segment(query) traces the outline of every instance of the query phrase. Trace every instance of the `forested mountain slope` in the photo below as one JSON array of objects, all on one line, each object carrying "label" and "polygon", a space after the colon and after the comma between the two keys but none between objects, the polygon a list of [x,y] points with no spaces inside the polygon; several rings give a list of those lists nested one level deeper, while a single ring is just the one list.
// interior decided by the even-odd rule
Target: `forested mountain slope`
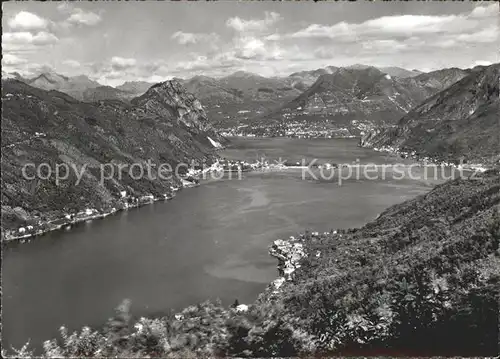
[{"label": "forested mountain slope", "polygon": [[428,99],[401,118],[395,127],[369,135],[360,142],[364,147],[390,147],[397,150],[410,152],[414,151],[421,156],[428,156],[443,159],[456,159],[462,156],[469,160],[494,160],[500,153],[500,63],[486,67],[475,69],[466,77]]},{"label": "forested mountain slope", "polygon": [[[172,187],[179,187],[179,178],[162,179],[158,174],[159,165],[163,163],[169,164],[173,170],[179,162],[189,163],[193,160],[210,163],[216,156],[213,143],[224,143],[225,139],[218,135],[211,126],[199,101],[174,80],[158,84],[130,104],[119,101],[81,102],[61,92],[40,90],[16,80],[2,81],[2,120],[1,124],[2,146],[2,236],[6,229],[30,226],[32,231],[43,230],[47,223],[90,208],[102,213],[122,208],[143,198],[160,198],[171,195]],[[70,168],[66,179],[56,183],[55,168],[64,164]],[[157,167],[152,169],[152,176],[141,174],[141,169],[146,172],[148,159]],[[30,179],[24,178],[23,168],[27,163],[30,167],[25,170]],[[35,168],[40,168],[42,176],[36,174]],[[65,169],[61,169],[60,177],[65,175]],[[83,173],[78,183],[77,173]]]}]

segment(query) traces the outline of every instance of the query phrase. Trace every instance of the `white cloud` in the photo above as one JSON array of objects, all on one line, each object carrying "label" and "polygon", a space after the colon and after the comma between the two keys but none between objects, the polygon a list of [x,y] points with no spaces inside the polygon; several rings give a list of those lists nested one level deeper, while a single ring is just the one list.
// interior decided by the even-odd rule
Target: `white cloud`
[{"label": "white cloud", "polygon": [[100,15],[93,12],[83,10],[79,8],[75,8],[71,10],[71,15],[66,21],[71,24],[80,25],[93,26],[99,23],[102,19]]},{"label": "white cloud", "polygon": [[218,40],[218,35],[214,33],[209,34],[193,33],[189,33],[181,31],[177,31],[170,37],[175,40],[182,45],[194,44],[202,42],[208,42],[213,43]]},{"label": "white cloud", "polygon": [[482,61],[478,60],[480,61],[475,61],[473,65],[472,66],[472,67],[479,66],[488,66],[493,64],[492,62],[488,61]]},{"label": "white cloud", "polygon": [[2,60],[2,65],[7,66],[15,66],[27,63],[27,60],[11,54],[4,54]]},{"label": "white cloud", "polygon": [[29,32],[9,32],[2,34],[2,46],[17,45],[35,45],[40,46],[53,44],[58,42],[59,40],[54,34],[42,31],[34,35]]},{"label": "white cloud", "polygon": [[30,62],[22,62],[14,64],[6,63],[5,56],[4,54],[4,59],[2,59],[3,70],[7,72],[18,72],[22,76],[26,78],[32,78],[44,72],[52,72],[54,71],[52,67],[48,65]]},{"label": "white cloud", "polygon": [[191,33],[187,33],[180,31],[176,31],[171,37],[172,39],[177,40],[178,43],[183,45],[188,44],[195,44],[199,39],[196,35],[196,34]]},{"label": "white cloud", "polygon": [[296,32],[295,33],[287,34],[286,37],[295,38],[334,38],[344,36],[349,33],[349,26],[346,22],[342,22],[337,24],[330,26],[318,24],[312,24],[307,27]]},{"label": "white cloud", "polygon": [[276,33],[274,34],[272,34],[265,37],[265,40],[270,41],[278,41],[282,39],[281,35]]},{"label": "white cloud", "polygon": [[300,38],[312,38],[323,39],[327,38],[341,42],[349,42],[361,39],[367,41],[371,39],[376,39],[385,40],[389,36],[393,37],[404,38],[419,36],[443,36],[475,32],[488,25],[498,17],[498,9],[493,12],[493,7],[497,8],[496,4],[485,7],[477,7],[468,14],[449,15],[443,16],[415,15],[404,15],[384,16],[379,18],[371,19],[361,23],[354,23],[340,22],[333,25],[312,24],[300,30],[290,34],[285,34],[284,37],[299,39]]},{"label": "white cloud", "polygon": [[232,17],[227,20],[226,25],[227,26],[239,32],[261,31],[265,30],[270,26],[281,20],[281,15],[275,12],[265,12],[265,18],[260,20],[253,19],[247,20],[242,19],[239,17]]},{"label": "white cloud", "polygon": [[72,8],[73,8],[68,1],[62,1],[58,4],[57,9],[58,11],[62,13],[71,13]]},{"label": "white cloud", "polygon": [[408,45],[404,43],[395,40],[389,39],[387,40],[378,40],[362,42],[362,47],[367,50],[374,51],[399,51],[404,50],[408,48]]},{"label": "white cloud", "polygon": [[[153,79],[157,81],[173,77],[190,77],[197,74],[219,76],[239,70],[282,75],[306,69],[316,69],[330,65],[343,66],[356,62],[384,66],[400,66],[410,68],[457,66],[465,67],[475,62],[475,57],[485,61],[497,61],[497,50],[491,45],[498,41],[498,4],[478,6],[468,13],[443,16],[404,15],[386,16],[359,23],[346,22],[317,24],[299,22],[287,33],[277,30],[281,16],[275,12],[267,12],[256,18],[232,17],[225,22],[226,30],[231,28],[229,41],[225,42],[215,34],[180,31],[170,34],[172,47],[175,42],[187,47],[167,59],[144,61],[116,56],[92,65],[74,60],[60,60],[64,70],[80,72],[84,69],[90,69],[90,76],[108,84],[116,84],[124,81]],[[60,3],[57,7],[64,21],[56,23],[46,20],[47,24],[43,30],[20,30],[19,25],[15,30],[6,25],[7,31],[2,37],[3,50],[23,61],[25,51],[39,51],[43,45],[57,42],[56,34],[61,40],[57,48],[62,50],[70,43],[72,31],[76,24],[91,26],[100,22],[102,13],[91,13],[76,8],[70,3]],[[28,60],[48,58],[29,54]],[[2,62],[15,63],[14,57]],[[106,42],[106,34],[102,33],[102,40]],[[28,64],[22,63],[18,66],[26,68]],[[474,45],[474,51],[470,54],[470,47]],[[195,49],[197,53],[185,53]]]},{"label": "white cloud", "polygon": [[69,59],[64,61],[63,60],[62,64],[73,68],[80,68],[81,66],[80,62],[79,62],[75,60]]},{"label": "white cloud", "polygon": [[454,15],[444,16],[409,15],[408,15],[402,15],[398,16],[386,16],[371,20],[369,20],[359,25],[352,25],[353,29],[361,33],[374,33],[392,35],[415,35],[421,33],[452,32],[455,30],[453,25],[460,20],[460,17]]},{"label": "white cloud", "polygon": [[495,3],[485,6],[478,6],[474,8],[470,15],[472,17],[478,18],[494,16],[499,16],[499,9],[500,5],[496,1]]},{"label": "white cloud", "polygon": [[251,59],[266,53],[265,44],[261,40],[254,38],[243,39],[241,48],[238,52],[238,57],[249,59]]},{"label": "white cloud", "polygon": [[187,78],[200,74],[207,75],[218,75],[225,74],[232,69],[233,69],[242,65],[243,61],[235,56],[234,51],[228,51],[230,52],[218,53],[211,57],[194,53],[190,57],[192,58],[187,60],[178,62],[170,69],[169,74],[175,76],[181,76]]},{"label": "white cloud", "polygon": [[15,31],[37,31],[46,29],[48,25],[48,21],[42,18],[35,14],[25,11],[21,11],[8,21],[8,24],[11,29]]},{"label": "white cloud", "polygon": [[[272,60],[272,56],[263,56],[264,49],[270,53],[273,48],[270,43],[276,44],[276,57],[285,66],[287,62],[302,61],[305,67],[322,62],[322,67],[329,65],[343,66],[352,62],[355,56],[357,62],[365,61],[370,64],[378,63],[382,66],[411,66],[416,67],[419,62],[422,66],[445,67],[446,59],[455,58],[454,66],[467,66],[475,55],[465,55],[465,49],[471,46],[482,53],[484,61],[497,57],[491,44],[498,44],[500,36],[497,23],[498,15],[498,4],[475,8],[467,13],[441,16],[407,15],[384,16],[359,23],[351,23],[344,21],[332,24],[306,24],[293,32],[285,33],[274,33],[257,38],[264,44],[254,49],[246,51],[236,41],[237,54],[249,55],[241,57],[248,60],[257,59]],[[466,56],[458,57],[452,53],[452,49],[461,53]],[[425,58],[429,52],[433,52],[433,58]],[[266,66],[273,66],[270,61]]]},{"label": "white cloud", "polygon": [[474,44],[475,43],[497,43],[498,45],[499,39],[499,30],[497,26],[493,25],[473,33],[468,33],[457,35],[456,39],[461,42],[466,42]]},{"label": "white cloud", "polygon": [[235,42],[234,56],[237,58],[249,60],[257,60],[261,61],[272,60],[279,60],[283,58],[283,51],[278,44],[274,43],[269,44],[269,43],[255,37],[250,36],[248,37],[244,37],[238,38]]},{"label": "white cloud", "polygon": [[112,57],[111,61],[111,65],[113,69],[118,70],[122,70],[134,67],[137,63],[135,59],[131,58],[113,57]]},{"label": "white cloud", "polygon": [[354,41],[358,38],[363,38],[367,39],[371,37],[380,38],[384,38],[388,36],[403,36],[408,37],[422,34],[439,33],[454,33],[465,30],[467,28],[474,28],[477,24],[459,16],[452,15],[448,16],[401,15],[396,16],[386,16],[369,20],[359,24],[353,24],[342,22],[329,26],[328,25],[314,24],[310,25],[306,28],[288,35],[290,38],[328,38],[343,41]]},{"label": "white cloud", "polygon": [[114,86],[121,84],[126,81],[140,81],[157,82],[160,78],[164,80],[172,77],[171,72],[169,68],[164,60],[158,60],[141,62],[134,59],[118,57],[113,57],[110,61],[104,62],[84,63],[81,67],[88,70],[78,72],[87,72],[89,77],[103,84]]}]

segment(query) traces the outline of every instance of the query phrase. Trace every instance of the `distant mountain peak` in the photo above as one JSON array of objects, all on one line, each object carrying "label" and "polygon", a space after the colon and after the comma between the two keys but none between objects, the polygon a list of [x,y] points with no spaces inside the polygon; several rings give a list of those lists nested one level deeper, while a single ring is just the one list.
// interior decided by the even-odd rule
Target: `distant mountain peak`
[{"label": "distant mountain peak", "polygon": [[92,81],[88,76],[81,74],[82,75],[72,76],[72,79],[79,80],[83,80]]},{"label": "distant mountain peak", "polygon": [[198,81],[211,81],[216,80],[213,78],[208,76],[202,75],[197,75],[193,77],[192,76],[191,80]]},{"label": "distant mountain peak", "polygon": [[373,67],[373,66],[362,64],[355,64],[348,66],[345,68],[352,69],[360,70],[368,68]]},{"label": "distant mountain peak", "polygon": [[226,77],[241,77],[245,78],[254,77],[261,77],[261,76],[254,73],[249,72],[241,70],[240,70]]},{"label": "distant mountain peak", "polygon": [[24,82],[26,80],[17,72],[13,72],[9,73],[2,71],[2,79],[16,79]]},{"label": "distant mountain peak", "polygon": [[53,72],[44,72],[39,75],[39,76],[35,78],[30,81],[32,83],[42,80],[48,81],[49,83],[53,84],[64,81],[68,81],[70,79],[69,78],[63,75]]}]

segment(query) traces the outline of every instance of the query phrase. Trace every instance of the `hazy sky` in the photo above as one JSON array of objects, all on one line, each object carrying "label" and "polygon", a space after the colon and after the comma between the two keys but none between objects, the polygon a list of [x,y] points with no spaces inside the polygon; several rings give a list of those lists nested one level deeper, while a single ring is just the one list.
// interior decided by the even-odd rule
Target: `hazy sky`
[{"label": "hazy sky", "polygon": [[399,66],[411,69],[431,70],[446,67],[469,67],[479,64],[499,62],[500,10],[497,2],[419,2],[415,1],[369,2],[361,1],[355,2],[244,2],[230,1],[208,2],[75,2],[69,3],[47,2],[4,2],[2,24],[3,71],[17,71],[28,77],[48,68],[67,75],[84,74],[103,83],[115,85],[127,80],[161,81],[173,77],[190,77],[197,74],[218,76],[241,70],[258,73],[265,76],[284,75],[297,71],[334,65],[338,66],[360,63],[378,66]]}]

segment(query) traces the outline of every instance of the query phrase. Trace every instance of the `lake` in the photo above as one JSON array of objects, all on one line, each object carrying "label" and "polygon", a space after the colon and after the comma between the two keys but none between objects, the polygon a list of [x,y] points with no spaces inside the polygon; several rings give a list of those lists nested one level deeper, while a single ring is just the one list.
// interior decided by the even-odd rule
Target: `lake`
[{"label": "lake", "polygon": [[[2,278],[3,290],[3,345],[21,347],[29,338],[34,346],[58,335],[58,328],[65,324],[71,331],[85,325],[100,326],[113,314],[113,309],[125,298],[132,299],[132,315],[143,316],[164,313],[206,300],[220,298],[227,306],[237,299],[241,303],[251,303],[276,275],[276,260],[268,255],[268,246],[276,239],[289,237],[305,230],[326,231],[336,228],[358,227],[373,219],[387,207],[428,191],[442,179],[345,179],[340,186],[337,178],[314,178],[298,168],[281,171],[243,173],[241,179],[206,180],[198,187],[180,191],[174,199],[118,213],[105,219],[80,224],[69,231],[53,232],[23,244],[13,242],[4,250]],[[318,159],[323,162],[374,164],[397,163],[397,158],[358,147],[355,139],[251,139],[236,138],[231,148],[221,152],[226,158],[253,160],[264,156],[271,160],[280,158],[294,161]]]}]

